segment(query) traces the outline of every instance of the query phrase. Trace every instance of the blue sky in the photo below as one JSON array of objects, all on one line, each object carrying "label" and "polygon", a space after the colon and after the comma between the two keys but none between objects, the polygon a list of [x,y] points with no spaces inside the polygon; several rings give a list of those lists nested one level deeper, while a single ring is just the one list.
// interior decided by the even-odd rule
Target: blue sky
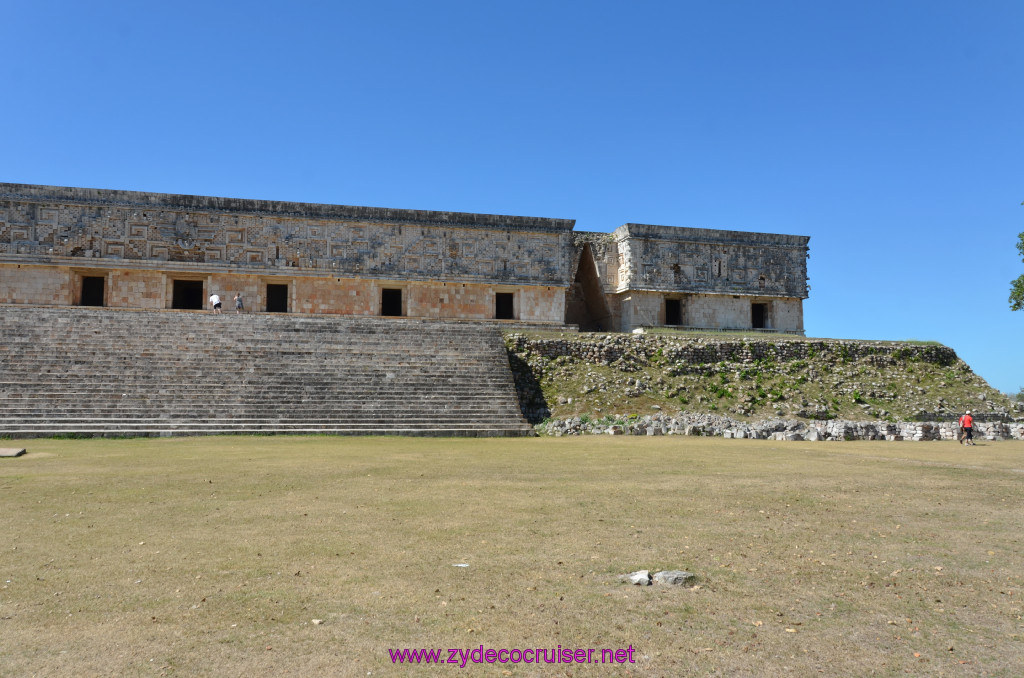
[{"label": "blue sky", "polygon": [[0,0],[3,102],[0,112],[0,181],[346,204],[573,218],[579,230],[609,231],[626,222],[809,234],[811,294],[804,311],[809,336],[936,340],[951,346],[996,388],[1015,392],[1024,385],[1024,313],[1008,311],[1009,282],[1024,271],[1014,246],[1024,215],[1024,1],[865,1],[465,2],[18,2]]}]

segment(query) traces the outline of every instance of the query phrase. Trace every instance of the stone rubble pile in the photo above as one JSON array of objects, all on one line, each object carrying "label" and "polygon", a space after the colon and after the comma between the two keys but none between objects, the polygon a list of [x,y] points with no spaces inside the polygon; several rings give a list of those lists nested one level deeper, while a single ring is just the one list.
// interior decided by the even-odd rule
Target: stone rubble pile
[{"label": "stone rubble pile", "polygon": [[[599,434],[618,435],[664,435],[719,436],[724,438],[821,441],[826,440],[956,440],[959,432],[957,422],[897,422],[832,420],[824,421],[806,421],[783,419],[772,419],[753,422],[746,422],[715,414],[680,412],[673,416],[662,414],[639,416],[606,417],[596,421],[586,416],[548,420],[535,427],[538,433],[554,436]],[[1024,440],[1024,422],[975,422],[974,434],[976,438],[987,440]]]}]

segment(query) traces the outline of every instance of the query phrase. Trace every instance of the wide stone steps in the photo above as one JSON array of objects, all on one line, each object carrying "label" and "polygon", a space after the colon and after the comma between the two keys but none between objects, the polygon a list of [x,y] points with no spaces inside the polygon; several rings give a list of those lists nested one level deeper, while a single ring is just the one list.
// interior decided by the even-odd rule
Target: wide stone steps
[{"label": "wide stone steps", "polygon": [[0,436],[11,439],[72,436],[77,437],[138,437],[254,434],[261,435],[344,435],[385,436],[488,437],[506,437],[530,435],[531,433],[518,431],[510,427],[493,428],[445,426],[429,428],[399,428],[383,427],[367,428],[337,427],[325,425],[303,428],[280,429],[271,427],[256,429],[251,427],[242,429],[216,428],[181,430],[171,430],[160,428],[141,428],[123,429],[78,427],[75,431],[55,431],[47,427],[14,429],[0,432]]},{"label": "wide stone steps", "polygon": [[532,430],[520,414],[506,352],[497,327],[483,323],[446,323],[400,318],[357,318],[334,316],[245,315],[98,309],[0,306],[0,436],[83,435],[109,436],[190,435],[221,433],[315,433],[419,435],[530,435]]},{"label": "wide stone steps", "polygon": [[381,397],[374,399],[345,399],[333,401],[293,398],[285,402],[277,401],[271,404],[257,398],[247,398],[242,400],[226,397],[212,398],[202,401],[196,397],[192,406],[182,403],[181,399],[163,398],[133,398],[130,403],[122,404],[115,400],[101,400],[84,407],[81,402],[88,399],[87,393],[75,400],[54,398],[44,399],[0,400],[4,416],[13,416],[22,412],[34,413],[87,412],[107,411],[120,413],[136,411],[162,411],[187,412],[236,407],[242,407],[264,411],[288,411],[293,410],[307,412],[314,410],[319,414],[331,412],[404,411],[428,408],[434,413],[470,411],[489,412],[502,412],[504,408],[483,403],[477,406],[452,404],[452,399],[424,399],[413,398],[405,401],[400,405],[393,405]]},{"label": "wide stone steps", "polygon": [[311,434],[332,435],[420,436],[467,437],[506,437],[529,435],[511,426],[500,422],[492,428],[475,424],[459,426],[451,423],[419,426],[398,426],[373,424],[364,426],[334,425],[328,422],[301,426],[282,426],[271,424],[261,426],[247,425],[234,427],[228,426],[216,426],[202,427],[194,424],[184,428],[177,428],[160,425],[137,426],[91,426],[83,424],[64,430],[46,426],[8,428],[0,431],[0,436],[13,439],[39,437],[71,436],[76,437],[139,437],[255,434],[262,435],[307,435]]},{"label": "wide stone steps", "polygon": [[[189,408],[152,406],[128,408],[107,407],[85,408],[22,407],[5,409],[4,423],[20,418],[27,419],[44,416],[51,420],[88,417],[149,418],[164,418],[176,416],[187,416],[191,418],[201,418],[215,413],[233,417],[252,417],[261,418],[287,416],[307,419],[384,417],[391,419],[410,417],[425,418],[417,411],[409,414],[409,408],[369,407],[360,408],[355,406],[323,407],[316,404],[307,404],[302,406],[272,407],[255,406],[251,403],[231,404],[226,403],[210,406]],[[513,417],[496,407],[448,407],[438,406],[432,416],[443,415],[450,417],[487,415]]]},{"label": "wide stone steps", "polygon": [[[238,393],[244,386],[247,396],[269,393],[320,396],[326,399],[335,399],[347,396],[351,399],[356,399],[377,393],[390,393],[397,387],[405,389],[407,396],[455,394],[487,396],[493,394],[493,388],[504,383],[496,381],[448,382],[441,380],[435,384],[421,384],[393,381],[385,385],[370,384],[357,386],[342,383],[333,385],[325,383],[298,385],[278,382],[248,381],[219,382],[212,384],[195,383],[181,384],[167,382],[150,385],[135,380],[109,379],[107,384],[92,386],[84,385],[57,392],[75,375],[67,375],[67,379],[39,379],[5,383],[0,389],[0,393],[7,392],[5,397],[22,397],[39,394],[51,397],[78,394],[107,395],[111,397],[142,397],[148,395],[172,395],[178,397],[200,396],[205,393]],[[37,390],[25,391],[26,387],[33,388]]]},{"label": "wide stone steps", "polygon": [[[128,391],[118,387],[99,389],[70,390],[62,393],[11,393],[0,396],[0,401],[14,406],[37,402],[50,403],[57,401],[78,405],[81,398],[105,399],[108,403],[149,401],[154,402],[188,402],[194,400],[201,403],[209,403],[202,396],[217,397],[219,402],[231,397],[235,401],[250,402],[261,401],[264,396],[278,397],[277,402],[287,402],[292,399],[283,399],[284,394],[300,398],[302,403],[321,402],[325,404],[365,403],[369,397],[390,395],[389,390],[350,390],[343,394],[325,393],[323,386],[314,391],[287,389],[247,389],[245,395],[240,395],[237,389],[217,389],[192,386],[184,388],[170,388],[148,392]],[[487,399],[493,392],[485,388],[438,388],[428,391],[408,393],[403,399],[403,405],[408,402],[439,403],[450,403],[455,395],[464,396],[458,401]],[[101,402],[91,402],[82,406],[93,407]]]},{"label": "wide stone steps", "polygon": [[[272,390],[284,392],[314,392],[323,385],[298,385],[277,381],[273,382],[237,379],[206,384],[202,383],[192,383],[185,385],[178,385],[170,382],[160,385],[147,385],[144,381],[115,376],[102,386],[85,387],[79,392],[88,392],[99,393],[104,391],[120,393],[123,385],[141,385],[148,386],[147,391],[165,390],[180,393],[215,390],[224,387],[234,392],[238,386],[247,386],[251,392],[259,392],[263,390]],[[440,377],[437,382],[413,382],[394,380],[385,385],[374,385],[356,386],[345,384],[348,393],[390,392],[395,385],[411,390],[421,389],[432,392],[443,390],[476,391],[483,393],[491,393],[490,388],[505,382],[492,379],[481,379],[453,381]],[[0,385],[0,391],[7,390],[24,393],[23,388],[27,385],[48,385],[63,386],[76,375],[71,374],[59,375],[39,375],[35,378],[27,377],[21,381],[7,381]],[[344,382],[337,378],[335,382]],[[63,393],[70,393],[69,389]]]},{"label": "wide stone steps", "polygon": [[[294,428],[327,427],[340,427],[366,429],[402,427],[407,428],[448,428],[457,423],[469,429],[475,422],[471,419],[445,421],[442,427],[433,419],[412,418],[390,420],[385,418],[358,421],[325,419],[293,419],[287,420],[250,418],[212,422],[201,419],[190,420],[186,422],[166,419],[123,420],[117,419],[84,419],[61,421],[48,421],[45,427],[56,432],[66,431],[72,432],[91,427],[99,427],[120,430],[158,428],[162,430],[174,430],[189,431],[196,426],[225,428],[283,430]],[[0,425],[0,432],[35,428],[39,424],[29,421],[16,421]],[[507,420],[495,420],[491,427],[507,426],[511,422]]]},{"label": "wide stone steps", "polygon": [[420,407],[401,406],[359,407],[354,405],[324,406],[318,403],[294,404],[269,407],[251,401],[246,403],[219,403],[197,407],[179,407],[172,404],[156,403],[138,403],[134,408],[123,408],[115,406],[99,406],[95,408],[75,408],[59,406],[34,405],[5,409],[2,423],[18,418],[27,419],[45,417],[49,420],[89,417],[112,417],[128,419],[147,418],[186,417],[193,419],[212,416],[246,417],[265,418],[286,416],[308,419],[344,418],[365,420],[370,417],[383,417],[394,419],[409,417],[430,418],[441,417],[448,418],[484,415],[515,418],[505,410],[492,406],[469,407],[446,407],[425,403]]}]

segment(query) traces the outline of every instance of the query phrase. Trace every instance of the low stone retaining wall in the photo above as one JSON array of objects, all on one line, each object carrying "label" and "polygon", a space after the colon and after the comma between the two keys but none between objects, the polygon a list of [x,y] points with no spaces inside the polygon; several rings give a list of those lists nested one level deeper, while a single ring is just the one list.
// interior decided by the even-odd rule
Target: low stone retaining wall
[{"label": "low stone retaining wall", "polygon": [[[598,420],[583,417],[549,420],[536,426],[537,433],[555,436],[597,434],[626,435],[670,435],[715,436],[734,438],[817,441],[822,440],[957,440],[959,429],[955,422],[873,422],[838,420],[804,422],[797,420],[776,419],[754,422],[743,422],[719,415],[680,413],[674,416],[663,415],[608,417]],[[974,432],[975,438],[989,440],[1024,439],[1024,422],[976,422]]]},{"label": "low stone retaining wall", "polygon": [[906,361],[917,361],[943,366],[953,365],[958,359],[954,349],[939,345],[921,345],[893,342],[811,339],[764,338],[720,339],[654,334],[634,335],[602,334],[555,338],[533,338],[515,333],[507,336],[507,344],[511,350],[521,355],[536,355],[550,359],[568,357],[585,363],[621,367],[623,363],[641,361],[646,364],[656,355],[662,360],[693,365],[702,365],[724,362],[742,363],[768,359],[784,362],[794,360],[819,359],[843,362],[866,359],[877,365],[893,365]]}]

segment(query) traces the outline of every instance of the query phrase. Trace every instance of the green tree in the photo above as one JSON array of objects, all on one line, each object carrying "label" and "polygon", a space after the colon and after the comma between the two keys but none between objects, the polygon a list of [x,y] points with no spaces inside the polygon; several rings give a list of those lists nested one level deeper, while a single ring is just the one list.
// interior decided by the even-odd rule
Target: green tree
[{"label": "green tree", "polygon": [[[1011,282],[1011,289],[1009,299],[1010,307],[1012,311],[1018,311],[1024,309],[1024,274]],[[1019,239],[1016,246],[1024,262],[1024,232],[1019,234]]]}]

